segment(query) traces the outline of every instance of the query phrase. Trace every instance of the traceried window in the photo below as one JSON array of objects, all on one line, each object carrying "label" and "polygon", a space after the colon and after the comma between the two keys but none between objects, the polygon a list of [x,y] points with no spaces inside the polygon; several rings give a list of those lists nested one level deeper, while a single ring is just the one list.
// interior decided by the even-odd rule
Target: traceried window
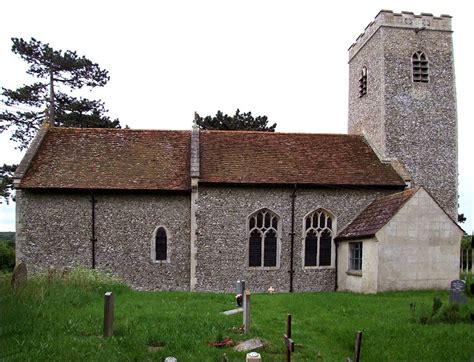
[{"label": "traceried window", "polygon": [[329,214],[321,209],[319,209],[305,216],[304,239],[304,265],[307,267],[316,266],[332,266],[333,228],[333,220]]},{"label": "traceried window", "polygon": [[160,227],[156,230],[155,239],[155,248],[154,257],[155,261],[166,261],[167,259],[167,244],[168,240],[167,235],[165,228],[161,227]]},{"label": "traceried window", "polygon": [[249,250],[249,267],[278,267],[278,229],[279,217],[271,211],[267,209],[262,209],[251,215],[248,220]]},{"label": "traceried window", "polygon": [[362,271],[362,242],[353,242],[349,243],[349,270],[356,271]]},{"label": "traceried window", "polygon": [[429,83],[429,64],[428,59],[423,51],[418,51],[413,54],[412,58],[413,76],[413,82],[418,82]]},{"label": "traceried window", "polygon": [[362,97],[367,94],[367,68],[365,67],[363,67],[360,75],[359,82],[359,97]]}]

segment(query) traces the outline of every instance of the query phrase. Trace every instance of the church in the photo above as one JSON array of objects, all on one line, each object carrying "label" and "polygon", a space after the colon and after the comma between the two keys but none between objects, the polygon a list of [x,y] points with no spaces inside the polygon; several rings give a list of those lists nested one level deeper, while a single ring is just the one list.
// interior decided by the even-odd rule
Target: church
[{"label": "church", "polygon": [[57,128],[46,125],[40,129],[15,173],[16,202],[17,260],[25,262],[33,272],[50,268],[80,266],[114,274],[138,290],[233,291],[236,280],[245,279],[251,291],[325,291],[342,290],[370,293],[392,290],[448,288],[451,280],[459,277],[460,240],[463,233],[455,221],[457,214],[457,119],[451,17],[382,10],[349,48],[349,101],[348,134],[319,134],[200,130],[196,127],[188,131],[158,130]]}]

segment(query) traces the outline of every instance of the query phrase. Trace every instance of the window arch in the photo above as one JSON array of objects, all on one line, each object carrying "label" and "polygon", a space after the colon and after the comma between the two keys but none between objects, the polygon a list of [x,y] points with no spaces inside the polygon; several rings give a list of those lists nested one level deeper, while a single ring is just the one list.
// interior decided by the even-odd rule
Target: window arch
[{"label": "window arch", "polygon": [[318,209],[305,216],[304,221],[304,247],[303,251],[304,255],[304,267],[314,267],[333,266],[333,261],[334,247],[333,238],[335,227],[334,218],[326,211],[322,209]]},{"label": "window arch", "polygon": [[359,97],[362,97],[367,94],[367,68],[364,66],[361,71],[361,74],[359,78]]},{"label": "window arch", "polygon": [[424,52],[418,51],[413,54],[412,59],[412,70],[413,82],[418,82],[429,83],[429,62],[427,57]]},{"label": "window arch", "polygon": [[168,238],[168,233],[165,227],[160,226],[155,229],[153,235],[151,253],[151,257],[154,262],[164,262],[168,261],[169,257],[168,242],[169,242]]},{"label": "window arch", "polygon": [[266,209],[262,209],[252,214],[248,217],[248,267],[279,267],[279,216],[270,210]]}]

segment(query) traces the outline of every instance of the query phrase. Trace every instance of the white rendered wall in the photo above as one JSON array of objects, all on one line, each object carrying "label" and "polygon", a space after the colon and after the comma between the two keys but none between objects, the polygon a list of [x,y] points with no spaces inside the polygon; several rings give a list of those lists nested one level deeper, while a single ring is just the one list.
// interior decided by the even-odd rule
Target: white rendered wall
[{"label": "white rendered wall", "polygon": [[420,189],[376,235],[378,242],[378,272],[377,291],[417,289],[448,289],[450,281],[459,277],[460,240],[462,236],[462,231],[442,210],[424,189]]},{"label": "white rendered wall", "polygon": [[[378,244],[375,238],[371,239],[365,239],[350,241],[344,241],[340,242],[338,250],[338,290],[345,291],[349,291],[363,293],[377,293],[378,257]],[[362,271],[359,275],[349,270],[349,246],[350,242],[362,242]]]}]

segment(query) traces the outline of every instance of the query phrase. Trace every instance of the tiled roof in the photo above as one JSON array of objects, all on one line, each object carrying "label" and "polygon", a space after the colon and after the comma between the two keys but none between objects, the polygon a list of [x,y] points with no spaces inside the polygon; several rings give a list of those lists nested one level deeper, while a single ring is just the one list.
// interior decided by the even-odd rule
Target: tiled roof
[{"label": "tiled roof", "polygon": [[365,209],[343,230],[339,234],[336,239],[337,241],[361,238],[372,237],[386,224],[387,224],[398,211],[420,188],[413,188],[405,191],[389,195],[378,199],[374,201]]},{"label": "tiled roof", "polygon": [[201,168],[201,182],[210,183],[251,184],[291,184],[328,185],[380,185],[403,186],[404,182],[390,165],[380,162],[373,150],[366,144],[361,136],[334,134],[306,134],[238,131],[202,131],[200,136]]},{"label": "tiled roof", "polygon": [[[328,134],[308,134],[236,131],[200,131],[200,182],[218,184],[288,184],[404,187],[404,182],[389,164],[382,163],[361,136]],[[113,189],[157,190],[190,190],[190,165],[191,131],[180,131],[53,128],[48,130],[19,184],[19,188]]]},{"label": "tiled roof", "polygon": [[94,129],[52,128],[48,132],[20,183],[19,188],[60,188],[83,189],[129,189],[152,190],[190,190],[189,161],[191,131],[171,131],[116,129]]}]

